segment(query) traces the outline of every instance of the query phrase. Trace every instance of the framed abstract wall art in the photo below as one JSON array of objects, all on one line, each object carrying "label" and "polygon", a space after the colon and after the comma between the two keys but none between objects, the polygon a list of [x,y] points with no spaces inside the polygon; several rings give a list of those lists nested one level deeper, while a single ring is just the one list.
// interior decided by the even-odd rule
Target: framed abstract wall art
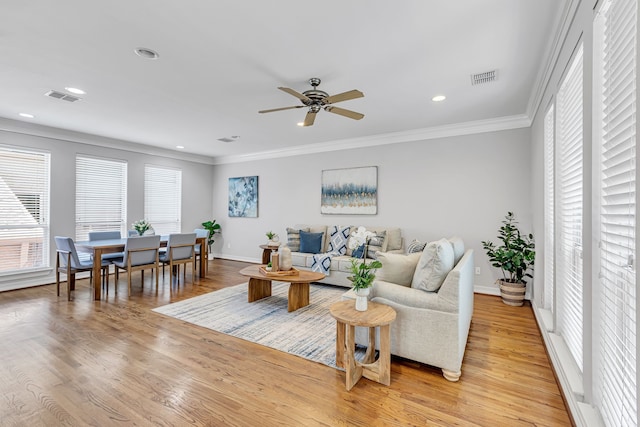
[{"label": "framed abstract wall art", "polygon": [[258,176],[249,176],[245,177],[239,177],[229,178],[229,196],[228,213],[229,217],[249,217],[254,218],[258,216]]},{"label": "framed abstract wall art", "polygon": [[323,170],[321,184],[321,214],[340,214],[373,215],[377,214],[377,166],[365,167],[342,169]]}]

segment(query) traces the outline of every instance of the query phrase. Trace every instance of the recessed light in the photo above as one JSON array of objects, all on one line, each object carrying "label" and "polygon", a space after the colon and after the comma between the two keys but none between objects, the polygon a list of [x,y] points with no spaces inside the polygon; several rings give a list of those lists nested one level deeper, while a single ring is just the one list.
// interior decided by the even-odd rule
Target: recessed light
[{"label": "recessed light", "polygon": [[432,101],[436,102],[440,102],[445,100],[446,98],[446,96],[442,95],[437,95],[432,98]]},{"label": "recessed light", "polygon": [[65,90],[74,94],[83,95],[87,93],[83,90],[78,88],[70,87],[65,87]]},{"label": "recessed light", "polygon": [[35,116],[31,114],[27,113],[19,113],[19,116],[26,118],[35,118]]},{"label": "recessed light", "polygon": [[299,122],[298,121],[297,126],[303,127],[304,126],[304,122]]},{"label": "recessed light", "polygon": [[159,58],[159,54],[155,51],[151,49],[147,48],[139,47],[134,50],[135,53],[142,58],[155,60],[155,59]]},{"label": "recessed light", "polygon": [[177,145],[176,148],[179,149],[184,149],[185,147],[181,145]]}]

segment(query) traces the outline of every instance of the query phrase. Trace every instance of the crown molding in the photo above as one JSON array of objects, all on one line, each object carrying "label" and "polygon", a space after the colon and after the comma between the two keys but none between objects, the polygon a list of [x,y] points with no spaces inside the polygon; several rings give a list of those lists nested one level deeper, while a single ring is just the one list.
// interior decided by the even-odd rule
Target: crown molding
[{"label": "crown molding", "polygon": [[275,150],[239,155],[214,157],[213,164],[217,165],[246,162],[318,153],[352,149],[433,139],[506,130],[519,128],[530,127],[531,121],[527,115],[522,114],[491,119],[467,122],[426,128],[347,139],[326,142]]},{"label": "crown molding", "polygon": [[103,147],[181,160],[212,165],[214,158],[211,157],[181,152],[142,144],[74,131],[42,125],[24,122],[0,117],[0,131],[59,140]]},{"label": "crown molding", "polygon": [[527,115],[533,123],[537,114],[554,71],[564,43],[568,34],[581,0],[568,0],[565,1],[563,10],[555,26],[556,30],[553,38],[547,48],[544,56],[547,60],[541,61],[541,65],[538,71],[534,86],[531,93],[527,107]]}]

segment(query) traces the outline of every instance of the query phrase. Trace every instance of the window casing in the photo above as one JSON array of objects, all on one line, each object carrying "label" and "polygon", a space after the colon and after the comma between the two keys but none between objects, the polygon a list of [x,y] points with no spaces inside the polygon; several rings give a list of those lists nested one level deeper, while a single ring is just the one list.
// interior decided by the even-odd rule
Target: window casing
[{"label": "window casing", "polygon": [[78,155],[76,159],[76,240],[82,241],[87,240],[89,231],[119,231],[123,236],[126,230],[127,163],[125,161],[97,158]]},{"label": "window casing", "polygon": [[546,113],[544,121],[544,231],[544,260],[545,266],[544,270],[543,307],[553,312],[554,294],[554,285],[555,279],[554,274],[555,246],[554,241],[555,236],[554,227],[554,208],[555,198],[554,194],[555,188],[554,181],[554,166],[555,158],[554,154],[555,146],[555,114],[554,107],[552,104]]},{"label": "window casing", "polygon": [[50,178],[50,154],[7,147],[0,147],[0,275],[40,269],[49,267],[49,244],[50,240],[49,221]]}]

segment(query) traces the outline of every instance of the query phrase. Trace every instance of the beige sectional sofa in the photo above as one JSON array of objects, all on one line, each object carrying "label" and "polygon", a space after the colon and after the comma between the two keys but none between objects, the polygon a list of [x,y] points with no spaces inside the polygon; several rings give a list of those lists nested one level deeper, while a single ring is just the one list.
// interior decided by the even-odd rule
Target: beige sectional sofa
[{"label": "beige sectional sofa", "polygon": [[[351,282],[346,278],[351,275],[349,269],[352,263],[351,250],[348,249],[345,255],[332,257],[329,274],[319,283],[323,283],[346,287],[351,287]],[[403,240],[400,228],[396,227],[380,227],[366,226],[366,230],[374,232],[384,232],[385,236],[381,252],[403,253]],[[321,253],[327,252],[329,248],[329,243],[330,239],[328,233],[329,225],[319,225],[297,224],[292,227],[288,230],[308,230],[312,233],[324,233],[321,250]],[[313,254],[296,251],[292,251],[292,257],[293,267],[305,270],[311,270],[313,259]],[[351,231],[355,230],[358,226],[351,226]],[[366,261],[370,262],[371,258]]]},{"label": "beige sectional sofa", "polygon": [[[453,238],[429,243],[423,253],[404,255],[387,254],[378,258],[384,266],[379,270],[369,297],[371,301],[388,305],[394,308],[397,314],[396,320],[391,324],[391,354],[441,368],[446,379],[453,382],[459,379],[473,311],[473,281],[474,259],[472,250],[465,250],[461,239]],[[366,346],[368,342],[367,330],[363,328],[356,328],[356,343]],[[352,289],[343,295],[343,299],[355,299],[355,295]]]}]

